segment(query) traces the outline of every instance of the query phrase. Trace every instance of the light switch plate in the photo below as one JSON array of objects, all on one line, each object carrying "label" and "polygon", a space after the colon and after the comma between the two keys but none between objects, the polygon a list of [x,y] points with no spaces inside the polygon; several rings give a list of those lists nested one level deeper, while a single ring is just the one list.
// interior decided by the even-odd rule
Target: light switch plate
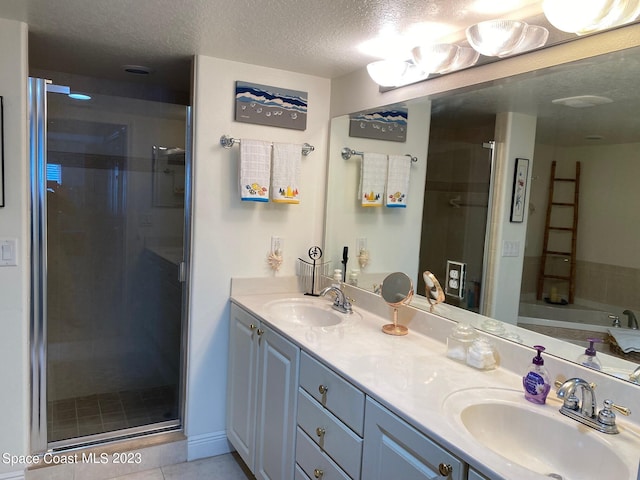
[{"label": "light switch plate", "polygon": [[17,266],[17,239],[13,238],[2,238],[0,241],[0,266]]}]

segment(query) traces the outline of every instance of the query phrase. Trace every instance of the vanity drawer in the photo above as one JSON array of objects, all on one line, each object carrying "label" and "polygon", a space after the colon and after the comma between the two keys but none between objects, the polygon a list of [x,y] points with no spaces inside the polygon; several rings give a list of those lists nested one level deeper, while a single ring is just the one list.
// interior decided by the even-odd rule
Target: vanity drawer
[{"label": "vanity drawer", "polygon": [[360,474],[362,450],[362,439],[347,427],[337,418],[319,404],[303,389],[299,389],[297,421],[299,427],[325,452],[352,478],[359,478]]},{"label": "vanity drawer", "polygon": [[365,394],[331,370],[324,366],[304,352],[301,352],[300,385],[308,393],[360,436],[363,436]]},{"label": "vanity drawer", "polygon": [[298,465],[309,478],[313,480],[317,479],[326,480],[350,480],[350,477],[346,474],[323,452],[319,448],[307,435],[303,430],[298,427],[296,438],[296,460]]},{"label": "vanity drawer", "polygon": [[296,464],[295,467],[295,471],[294,480],[310,480],[308,476],[306,474],[298,464]]}]

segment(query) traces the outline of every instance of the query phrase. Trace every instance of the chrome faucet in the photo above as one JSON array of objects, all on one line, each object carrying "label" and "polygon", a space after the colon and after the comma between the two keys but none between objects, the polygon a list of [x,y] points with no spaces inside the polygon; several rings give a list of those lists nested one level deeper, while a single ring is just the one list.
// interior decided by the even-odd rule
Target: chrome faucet
[{"label": "chrome faucet", "polygon": [[630,373],[629,379],[630,381],[635,383],[640,384],[640,366],[638,366],[634,371],[631,375]]},{"label": "chrome faucet", "polygon": [[[597,404],[595,394],[595,384],[591,384],[580,378],[572,378],[559,385],[557,392],[557,396],[564,401],[559,412],[585,425],[607,434],[615,434],[619,432],[615,422],[616,414],[612,411],[615,410],[624,415],[628,415],[631,413],[628,408],[616,405],[610,400],[603,401],[603,409],[597,412]],[[582,392],[581,402],[575,394],[578,389]]]},{"label": "chrome faucet", "polygon": [[622,314],[627,315],[628,319],[628,328],[630,328],[636,330],[639,328],[637,319],[633,311],[629,310],[624,310]]},{"label": "chrome faucet", "polygon": [[352,306],[350,300],[346,297],[341,289],[335,286],[329,286],[324,289],[320,292],[320,296],[324,296],[331,292],[335,293],[335,299],[332,308],[342,313],[350,314],[353,313]]}]

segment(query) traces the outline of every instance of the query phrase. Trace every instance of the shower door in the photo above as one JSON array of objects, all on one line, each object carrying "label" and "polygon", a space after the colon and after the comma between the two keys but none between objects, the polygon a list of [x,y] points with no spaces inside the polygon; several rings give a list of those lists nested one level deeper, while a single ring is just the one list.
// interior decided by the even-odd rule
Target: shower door
[{"label": "shower door", "polygon": [[[61,93],[48,93],[44,80],[29,79],[31,125],[33,298],[32,303],[32,448],[35,452],[93,443],[149,432],[182,428],[183,337],[186,299],[185,268],[189,213],[188,204],[188,109],[184,106],[99,95],[81,103]],[[158,190],[170,203],[157,202]],[[160,155],[170,150],[174,156]]]}]

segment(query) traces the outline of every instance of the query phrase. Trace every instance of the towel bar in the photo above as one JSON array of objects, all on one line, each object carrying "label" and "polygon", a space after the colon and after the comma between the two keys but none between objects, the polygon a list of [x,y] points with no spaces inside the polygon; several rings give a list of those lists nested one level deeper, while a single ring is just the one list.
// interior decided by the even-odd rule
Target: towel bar
[{"label": "towel bar", "polygon": [[[344,160],[348,160],[354,155],[363,156],[364,152],[354,150],[347,147],[344,147],[341,151],[341,155]],[[413,163],[417,163],[418,160],[417,157],[413,156],[409,154],[404,155],[410,157]]]},{"label": "towel bar", "polygon": [[[229,149],[236,144],[240,144],[241,140],[232,137],[227,135],[222,135],[220,138],[220,145],[225,148]],[[307,156],[316,149],[315,147],[305,142],[302,146],[302,155]]]}]

